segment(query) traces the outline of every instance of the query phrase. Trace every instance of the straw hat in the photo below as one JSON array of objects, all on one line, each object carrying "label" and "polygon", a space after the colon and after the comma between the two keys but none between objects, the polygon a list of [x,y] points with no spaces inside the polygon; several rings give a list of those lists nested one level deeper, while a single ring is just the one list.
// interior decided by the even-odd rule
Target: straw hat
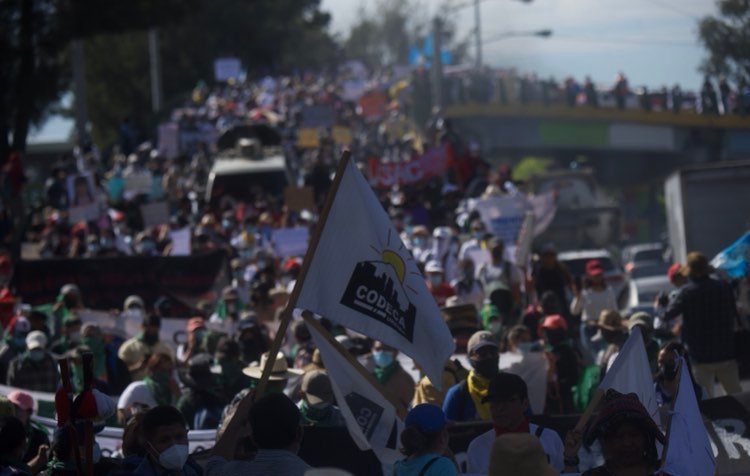
[{"label": "straw hat", "polygon": [[547,457],[538,438],[528,433],[507,433],[495,439],[490,456],[489,476],[558,476],[559,472],[549,465]]},{"label": "straw hat", "polygon": [[[303,372],[296,369],[289,369],[284,355],[280,351],[275,360],[269,380],[272,381],[281,381],[300,376]],[[255,379],[260,379],[264,369],[268,360],[268,351],[261,356],[260,363],[254,363],[243,369],[243,373],[248,376]]]}]

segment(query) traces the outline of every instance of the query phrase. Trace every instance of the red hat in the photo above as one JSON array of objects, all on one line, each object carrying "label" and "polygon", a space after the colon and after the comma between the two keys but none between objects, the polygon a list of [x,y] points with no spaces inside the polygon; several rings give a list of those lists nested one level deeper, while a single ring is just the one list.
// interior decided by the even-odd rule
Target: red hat
[{"label": "red hat", "polygon": [[294,268],[301,268],[301,260],[300,260],[296,258],[291,258],[287,259],[283,266],[284,270],[288,271]]},{"label": "red hat", "polygon": [[667,274],[668,280],[672,281],[675,275],[681,271],[682,267],[680,263],[673,263],[668,269]]},{"label": "red hat", "polygon": [[564,318],[558,314],[546,316],[540,325],[540,328],[553,329],[558,329],[566,331],[568,330],[568,325]]},{"label": "red hat", "polygon": [[187,325],[187,332],[192,332],[197,329],[200,328],[205,328],[205,321],[203,317],[197,316],[198,317],[193,317],[188,320]]},{"label": "red hat", "polygon": [[600,276],[603,275],[604,271],[600,261],[597,259],[591,259],[586,264],[586,274],[592,277]]}]

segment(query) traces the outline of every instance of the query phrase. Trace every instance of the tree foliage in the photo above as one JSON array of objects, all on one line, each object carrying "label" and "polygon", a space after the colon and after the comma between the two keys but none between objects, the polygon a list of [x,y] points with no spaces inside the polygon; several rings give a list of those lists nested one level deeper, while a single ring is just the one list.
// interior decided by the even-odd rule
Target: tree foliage
[{"label": "tree foliage", "polygon": [[709,54],[701,66],[701,70],[707,74],[728,76],[738,82],[747,81],[750,76],[750,0],[717,0],[719,15],[706,17],[700,21],[699,30],[699,37]]}]

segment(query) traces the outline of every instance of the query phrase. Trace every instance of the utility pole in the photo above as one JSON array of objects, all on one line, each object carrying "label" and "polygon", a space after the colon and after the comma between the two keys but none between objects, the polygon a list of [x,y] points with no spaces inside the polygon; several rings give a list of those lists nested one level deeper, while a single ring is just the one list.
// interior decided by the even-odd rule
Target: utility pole
[{"label": "utility pole", "polygon": [[86,140],[88,119],[86,78],[85,71],[85,55],[83,41],[82,39],[74,39],[71,44],[72,71],[73,75],[74,99],[75,126],[79,144]]},{"label": "utility pole", "polygon": [[481,69],[482,65],[482,38],[481,31],[480,0],[474,0],[475,26],[476,57],[476,66],[477,70]]},{"label": "utility pole", "polygon": [[435,17],[433,21],[433,43],[432,61],[433,91],[434,95],[433,100],[433,107],[438,109],[438,111],[442,111],[443,105],[443,74],[441,58],[442,43],[441,39],[442,29],[442,21],[439,17]]},{"label": "utility pole", "polygon": [[158,113],[161,109],[162,104],[161,83],[159,52],[159,47],[158,32],[156,28],[151,28],[148,33],[149,45],[150,69],[152,109],[154,113]]}]

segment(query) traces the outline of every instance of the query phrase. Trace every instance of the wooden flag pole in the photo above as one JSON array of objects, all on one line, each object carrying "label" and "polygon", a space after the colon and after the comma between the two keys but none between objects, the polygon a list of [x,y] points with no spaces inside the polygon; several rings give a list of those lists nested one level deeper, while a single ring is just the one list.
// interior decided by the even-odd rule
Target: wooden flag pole
[{"label": "wooden flag pole", "polygon": [[597,389],[594,395],[591,399],[586,409],[579,419],[575,427],[575,431],[582,432],[588,423],[599,404],[604,395],[604,391],[600,389]]},{"label": "wooden flag pole", "polygon": [[280,349],[305,279],[316,250],[331,208],[350,158],[350,150],[344,150],[339,161],[333,182],[328,194],[319,218],[312,235],[310,239],[310,243],[304,257],[300,272],[288,302],[281,316],[279,327],[275,336],[268,354],[268,358],[255,392],[255,399],[262,397],[265,392],[277,355]]},{"label": "wooden flag pole", "polygon": [[386,391],[382,384],[348,351],[314,318],[311,312],[307,311],[303,311],[302,316],[306,324],[314,329],[327,341],[329,345],[335,349],[340,355],[344,359],[354,368],[385,398],[393,405],[396,412],[400,419],[405,419],[407,411],[405,406],[400,402],[392,397],[390,393]]}]

